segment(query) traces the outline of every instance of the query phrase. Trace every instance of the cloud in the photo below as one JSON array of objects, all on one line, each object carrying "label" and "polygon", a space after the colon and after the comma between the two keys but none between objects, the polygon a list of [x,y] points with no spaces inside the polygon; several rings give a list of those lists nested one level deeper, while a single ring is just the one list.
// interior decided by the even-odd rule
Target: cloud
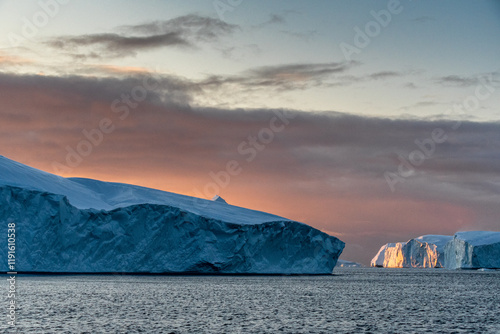
[{"label": "cloud", "polygon": [[142,67],[127,66],[105,65],[94,65],[81,70],[85,72],[89,73],[96,72],[101,74],[104,73],[108,75],[117,75],[121,74],[125,75],[136,74],[148,75],[151,71],[149,69]]},{"label": "cloud", "polygon": [[81,47],[85,47],[89,46],[93,47],[97,46],[100,51],[99,53],[93,52],[84,55],[85,58],[102,58],[103,53],[107,58],[118,57],[133,56],[137,54],[137,50],[145,50],[170,46],[189,46],[190,44],[186,39],[182,38],[181,34],[176,32],[171,32],[163,34],[148,36],[124,36],[117,34],[98,34],[73,37],[63,37],[48,43],[51,47],[63,49],[68,49],[72,50]]},{"label": "cloud", "polygon": [[188,39],[198,41],[211,42],[217,40],[223,35],[227,35],[232,33],[239,28],[237,25],[227,23],[218,19],[190,14],[165,21],[157,21],[144,24],[120,27],[119,29],[129,33],[141,33],[147,35],[151,35],[162,34],[172,32],[178,32],[183,35]]},{"label": "cloud", "polygon": [[377,72],[369,75],[368,77],[371,79],[376,80],[385,79],[393,77],[398,77],[402,76],[402,74],[398,72],[392,71],[380,71],[382,72]]},{"label": "cloud", "polygon": [[[362,76],[358,75],[347,74],[340,76],[336,78],[336,82],[330,83],[330,86],[343,86],[366,82],[368,81],[389,80],[395,78],[399,78],[407,76],[409,73],[405,72],[391,71],[381,71],[363,75]],[[355,63],[352,65],[358,65],[361,63]]]},{"label": "cloud", "polygon": [[330,80],[335,78],[338,75],[346,72],[359,63],[353,62],[333,62],[331,63],[305,63],[258,67],[250,69],[238,75],[232,76],[211,76],[199,83],[200,87],[211,89],[219,89],[226,85],[238,86],[243,89],[264,89],[287,90],[307,89],[311,87],[331,84]]},{"label": "cloud", "polygon": [[457,75],[446,75],[448,76],[443,76],[436,79],[436,82],[443,85],[449,85],[467,87],[473,86],[477,85],[479,81],[478,77],[463,76]]},{"label": "cloud", "polygon": [[[124,94],[130,94],[135,87],[143,87],[146,80],[150,85],[154,84],[157,88],[148,92],[145,102],[156,104],[171,104],[182,105],[189,104],[192,100],[192,95],[199,89],[190,82],[174,76],[160,76],[153,73],[129,72],[125,78],[113,77],[89,77],[73,75],[65,76],[20,75],[4,73],[0,73],[0,85],[4,97],[8,96],[9,92],[18,98],[25,96],[29,97],[26,101],[35,101],[37,97],[49,100],[53,103],[63,105],[68,109],[79,109],[80,105],[88,106],[94,103],[110,103]],[[29,108],[36,108],[36,102],[32,106],[28,104]],[[6,101],[5,107],[12,104]],[[103,73],[111,69],[104,68]],[[27,92],[31,92],[33,96],[29,96]],[[24,93],[21,88],[27,90]]]},{"label": "cloud", "polygon": [[[496,157],[500,144],[500,123],[486,123],[462,122],[459,129],[454,130],[457,121],[449,120],[428,121],[412,119],[408,120],[364,117],[334,112],[315,113],[296,111],[290,111],[295,117],[285,132],[276,134],[278,155],[271,154],[261,162],[268,170],[277,172],[283,167],[274,158],[294,160],[296,180],[308,180],[307,174],[312,169],[325,178],[333,171],[338,174],[353,174],[379,182],[383,192],[389,191],[382,174],[386,171],[393,171],[398,168],[398,155],[407,155],[419,148],[415,141],[429,138],[435,128],[443,129],[449,139],[444,143],[436,145],[434,154],[418,169],[419,173],[429,173],[435,177],[471,174],[496,176],[500,171],[500,163]],[[162,76],[154,79],[160,85],[143,99],[133,111],[130,121],[138,126],[135,133],[129,135],[143,137],[144,150],[151,142],[147,139],[150,127],[156,128],[161,124],[165,129],[156,134],[162,138],[157,146],[165,146],[180,161],[185,160],[179,146],[203,147],[206,151],[199,157],[192,157],[193,161],[211,156],[207,161],[222,160],[215,157],[238,155],[235,149],[239,141],[267,126],[274,114],[273,110],[262,109],[250,110],[237,110],[210,108],[191,108],[190,103],[198,91],[197,85],[175,77]],[[113,101],[131,93],[135,87],[142,87],[145,75],[137,75],[122,79],[112,78],[63,77],[6,75],[2,73],[0,80],[3,124],[11,124],[14,128],[22,128],[25,120],[30,117],[33,123],[54,121],[54,138],[80,124],[92,124],[92,120],[106,115],[113,116],[112,105]],[[308,67],[306,73],[323,73],[321,69]],[[274,77],[276,69],[257,72]],[[178,146],[180,137],[191,139]],[[285,169],[279,172],[285,175],[291,172]],[[357,192],[346,184],[349,192]],[[455,181],[458,185],[462,182],[458,176]],[[126,135],[119,129],[117,135]],[[306,69],[300,66],[300,73]],[[60,149],[64,154],[64,144]],[[287,74],[291,68],[286,67]]]},{"label": "cloud", "polygon": [[34,61],[24,58],[25,57],[14,56],[0,51],[0,67],[9,67],[23,65],[32,64],[33,62]]},{"label": "cloud", "polygon": [[195,47],[202,42],[214,42],[225,35],[231,34],[237,29],[236,25],[226,23],[220,20],[196,15],[187,15],[164,21],[159,21],[137,25],[118,27],[119,32],[94,34],[75,36],[60,36],[47,41],[46,45],[55,48],[65,50],[73,57],[79,59],[114,58],[130,56],[135,56],[138,52],[167,47]]},{"label": "cloud", "polygon": [[413,89],[415,89],[419,87],[413,82],[408,82],[404,84],[403,87]]},{"label": "cloud", "polygon": [[262,23],[257,26],[258,28],[262,28],[266,26],[280,24],[284,24],[286,23],[286,19],[284,15],[278,14],[270,14],[268,20]]},{"label": "cloud", "polygon": [[435,79],[436,83],[446,86],[450,86],[467,87],[475,86],[483,82],[487,82],[491,85],[500,85],[500,71],[493,71],[493,72],[478,74],[469,76],[453,75],[442,76]]},{"label": "cloud", "polygon": [[286,18],[288,18],[293,15],[302,15],[304,14],[300,12],[295,10],[285,10],[278,13],[273,13],[269,14],[268,19],[265,21],[253,27],[258,28],[263,28],[270,25],[280,25],[287,24],[289,20]]},{"label": "cloud", "polygon": [[[273,13],[269,15],[269,18],[265,21],[257,25],[253,26],[253,28],[258,29],[268,28],[270,26],[274,26],[278,25],[282,26],[287,25],[288,21],[290,21],[286,19],[291,15],[297,15],[297,14],[301,15],[298,11],[288,10],[278,14]],[[300,32],[286,29],[281,29],[283,30],[279,30],[280,33],[308,42],[312,39],[317,35],[317,30],[312,30]]]},{"label": "cloud", "polygon": [[225,47],[215,48],[219,50],[222,56],[229,59],[240,61],[260,55],[262,53],[262,49],[256,44],[245,44],[247,45],[237,46]]},{"label": "cloud", "polygon": [[269,66],[253,69],[249,71],[249,76],[254,83],[275,86],[280,86],[294,83],[313,82],[311,81],[321,82],[332,75],[345,72],[354,64],[346,62],[341,62],[339,63],[299,64]]},{"label": "cloud", "polygon": [[434,101],[420,101],[411,105],[405,106],[400,108],[401,110],[416,109],[428,107],[430,107],[443,104],[442,102]]}]

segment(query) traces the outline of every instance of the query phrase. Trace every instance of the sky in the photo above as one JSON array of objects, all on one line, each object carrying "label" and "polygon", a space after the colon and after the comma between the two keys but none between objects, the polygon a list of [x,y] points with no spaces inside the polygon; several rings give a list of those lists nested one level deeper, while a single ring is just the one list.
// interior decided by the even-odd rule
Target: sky
[{"label": "sky", "polygon": [[220,195],[230,204],[265,211],[309,224],[348,243],[341,258],[367,264],[384,243],[407,240],[425,234],[451,234],[464,230],[500,230],[500,42],[500,3],[496,1],[404,1],[192,0],[110,1],[42,0],[36,2],[0,0],[0,155],[64,177],[84,177],[135,184],[203,198]]}]

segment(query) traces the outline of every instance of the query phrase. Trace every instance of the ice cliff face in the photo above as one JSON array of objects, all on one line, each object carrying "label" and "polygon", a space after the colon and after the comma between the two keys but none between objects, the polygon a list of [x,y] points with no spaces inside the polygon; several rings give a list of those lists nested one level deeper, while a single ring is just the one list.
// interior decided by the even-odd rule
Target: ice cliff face
[{"label": "ice cliff face", "polygon": [[379,251],[371,261],[371,266],[381,267],[396,268],[418,267],[423,268],[438,268],[444,266],[444,248],[446,244],[453,237],[440,235],[425,235],[405,242],[389,243],[381,247]]},{"label": "ice cliff face", "polygon": [[[23,272],[62,272],[195,273],[315,274],[330,274],[335,266],[338,258],[344,247],[344,243],[338,239],[304,224],[269,214],[237,207],[218,201],[208,201],[161,191],[122,184],[109,183],[85,179],[66,179],[31,168],[0,157],[0,224],[7,231],[7,223],[16,223],[16,270]],[[0,257],[7,259],[7,247],[0,247]],[[0,267],[2,272],[8,271],[6,260]]]},{"label": "ice cliff face", "polygon": [[496,269],[500,268],[500,232],[478,231],[470,231],[468,232],[460,232],[456,233],[452,240],[445,246],[445,266],[449,269],[476,269],[483,268]]},{"label": "ice cliff face", "polygon": [[467,232],[458,232],[454,236],[430,235],[424,236],[401,243],[390,243],[382,246],[378,253],[371,261],[371,266],[395,268],[411,267],[434,268],[445,267],[449,269],[475,269],[484,268],[495,269],[500,268],[500,232],[478,231],[471,231]]},{"label": "ice cliff face", "polygon": [[402,259],[402,247],[404,243],[387,243],[380,248],[378,252],[375,256],[370,262],[370,266],[375,267],[401,267]]}]

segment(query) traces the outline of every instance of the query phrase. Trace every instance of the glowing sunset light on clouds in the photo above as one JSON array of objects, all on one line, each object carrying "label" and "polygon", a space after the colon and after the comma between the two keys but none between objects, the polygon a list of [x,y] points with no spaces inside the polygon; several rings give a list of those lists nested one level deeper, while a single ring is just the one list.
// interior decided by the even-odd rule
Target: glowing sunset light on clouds
[{"label": "glowing sunset light on clouds", "polygon": [[228,203],[272,213],[303,222],[341,238],[347,245],[342,258],[368,264],[381,245],[427,234],[452,234],[459,230],[500,230],[500,71],[499,60],[500,7],[496,1],[446,1],[436,2],[394,1],[349,2],[339,1],[244,1],[221,8],[219,1],[69,1],[45,0],[29,3],[0,0],[0,154],[25,164],[67,177],[75,176],[135,184],[205,198],[221,195]]}]

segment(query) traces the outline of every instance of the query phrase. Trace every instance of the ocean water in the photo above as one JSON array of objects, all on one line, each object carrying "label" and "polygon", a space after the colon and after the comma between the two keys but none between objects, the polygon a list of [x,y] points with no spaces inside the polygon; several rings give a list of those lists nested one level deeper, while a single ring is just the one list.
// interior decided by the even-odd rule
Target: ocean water
[{"label": "ocean water", "polygon": [[[17,322],[15,327],[7,327],[6,317],[2,317],[0,332],[5,333],[389,333],[500,333],[500,272],[491,272],[403,269],[335,269],[333,276],[125,276],[119,275],[17,276]],[[5,294],[3,311],[6,315],[7,281],[2,279],[1,290]]]}]

